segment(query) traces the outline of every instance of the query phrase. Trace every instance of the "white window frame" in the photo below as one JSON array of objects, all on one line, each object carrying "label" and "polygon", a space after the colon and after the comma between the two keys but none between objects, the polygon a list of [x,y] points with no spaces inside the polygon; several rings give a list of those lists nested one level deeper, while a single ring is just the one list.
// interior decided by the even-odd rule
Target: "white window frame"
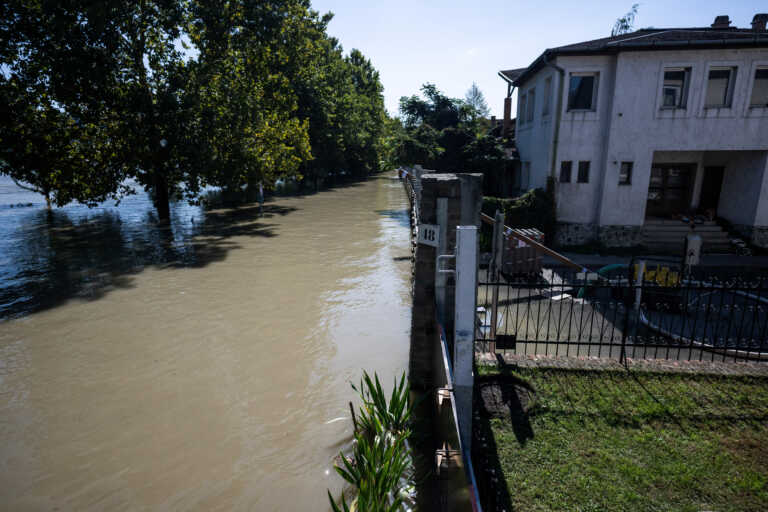
[{"label": "white window frame", "polygon": [[[738,63],[712,63],[707,66],[703,79],[702,98],[702,107],[704,110],[733,109],[737,98],[736,91],[737,82],[741,73],[738,72],[739,67]],[[728,70],[731,74],[729,78],[725,104],[721,105],[709,105],[706,103],[709,90],[709,76],[711,71],[716,71],[718,70]]]},{"label": "white window frame", "polygon": [[546,77],[544,81],[544,89],[542,109],[542,117],[549,116],[551,111],[552,95],[552,75]]},{"label": "white window frame", "polygon": [[[694,62],[688,61],[663,61],[659,63],[658,74],[658,82],[656,98],[656,106],[652,116],[658,119],[670,119],[687,118],[697,112],[701,112],[699,101],[699,75],[701,66]],[[675,108],[663,107],[664,71],[674,69],[690,69],[689,80],[686,108]]]},{"label": "white window frame", "polygon": [[[567,112],[597,112],[597,104],[599,91],[600,73],[599,71],[570,71],[568,74],[568,86],[563,89],[566,96],[565,107]],[[586,76],[593,76],[594,80],[592,93],[591,108],[585,109],[570,108],[570,83],[572,77],[584,77]]]},{"label": "white window frame", "polygon": [[[692,66],[668,66],[666,65],[662,67],[659,91],[659,109],[664,110],[685,110],[689,108],[691,101],[690,93],[691,91],[691,82],[693,73]],[[665,106],[664,103],[665,76],[666,72],[676,72],[681,71],[685,73],[682,95],[684,106]]]},{"label": "white window frame", "polygon": [[533,86],[527,91],[526,120],[527,123],[533,123],[535,119],[536,97],[536,88],[537,87]]},{"label": "white window frame", "polygon": [[752,96],[756,82],[755,74],[759,70],[768,70],[768,61],[755,61],[751,67],[748,79],[748,86],[746,98],[746,105],[747,109],[754,110],[766,109],[768,106],[764,105],[752,105]]}]

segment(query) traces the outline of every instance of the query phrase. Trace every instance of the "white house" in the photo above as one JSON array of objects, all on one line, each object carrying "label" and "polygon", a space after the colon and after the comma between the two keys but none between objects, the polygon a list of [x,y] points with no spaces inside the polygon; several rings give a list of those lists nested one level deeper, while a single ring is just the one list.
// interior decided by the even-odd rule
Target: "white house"
[{"label": "white house", "polygon": [[518,88],[516,143],[520,157],[522,188],[544,187],[550,175],[555,182],[560,244],[572,245],[598,239],[608,245],[634,245],[640,243],[649,220],[697,212],[724,219],[756,245],[768,247],[768,34],[765,14],[757,14],[749,30],[731,27],[727,16],[719,16],[710,28],[643,29],[632,33],[548,49],[526,68],[501,71],[500,76],[509,83],[504,120],[509,123],[511,90]]}]

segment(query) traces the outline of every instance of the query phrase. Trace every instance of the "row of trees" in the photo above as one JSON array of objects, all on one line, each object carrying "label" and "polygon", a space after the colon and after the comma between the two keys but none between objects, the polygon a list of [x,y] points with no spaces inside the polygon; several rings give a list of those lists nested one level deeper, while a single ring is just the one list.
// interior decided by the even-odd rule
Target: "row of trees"
[{"label": "row of trees", "polygon": [[422,164],[426,167],[442,171],[467,171],[486,172],[496,170],[503,166],[505,158],[503,140],[493,134],[488,118],[489,110],[482,94],[474,83],[463,99],[451,98],[445,95],[434,85],[429,83],[422,86],[420,95],[400,98],[400,120],[394,124],[391,134],[390,145],[392,162],[398,165]]},{"label": "row of trees", "polygon": [[357,49],[345,56],[339,42],[325,33],[331,14],[322,16],[311,9],[309,0],[214,1],[210,0],[56,1],[9,0],[0,4],[0,171],[44,194],[51,203],[62,205],[74,200],[90,204],[132,192],[130,183],[138,183],[152,194],[160,220],[169,219],[169,199],[176,195],[194,199],[208,185],[235,190],[261,182],[268,188],[278,178],[297,177],[313,183],[338,170],[363,176],[380,166],[386,117],[379,74]]}]

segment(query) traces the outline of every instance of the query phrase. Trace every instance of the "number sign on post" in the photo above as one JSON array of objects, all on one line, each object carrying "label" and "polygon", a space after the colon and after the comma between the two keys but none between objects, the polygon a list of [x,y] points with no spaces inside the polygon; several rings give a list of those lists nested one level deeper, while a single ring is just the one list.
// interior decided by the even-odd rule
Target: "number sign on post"
[{"label": "number sign on post", "polygon": [[438,226],[430,224],[420,224],[418,227],[418,243],[428,245],[434,247],[438,247],[439,235]]}]

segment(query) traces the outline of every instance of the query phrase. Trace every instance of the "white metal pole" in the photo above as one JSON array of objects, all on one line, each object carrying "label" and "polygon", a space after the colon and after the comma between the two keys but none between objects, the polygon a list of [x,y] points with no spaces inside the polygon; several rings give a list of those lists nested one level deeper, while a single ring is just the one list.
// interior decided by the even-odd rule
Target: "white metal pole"
[{"label": "white metal pole", "polygon": [[453,349],[454,369],[454,390],[457,402],[457,410],[462,443],[469,451],[471,438],[473,370],[476,311],[477,277],[477,226],[458,226],[456,234],[456,273],[454,337]]}]

